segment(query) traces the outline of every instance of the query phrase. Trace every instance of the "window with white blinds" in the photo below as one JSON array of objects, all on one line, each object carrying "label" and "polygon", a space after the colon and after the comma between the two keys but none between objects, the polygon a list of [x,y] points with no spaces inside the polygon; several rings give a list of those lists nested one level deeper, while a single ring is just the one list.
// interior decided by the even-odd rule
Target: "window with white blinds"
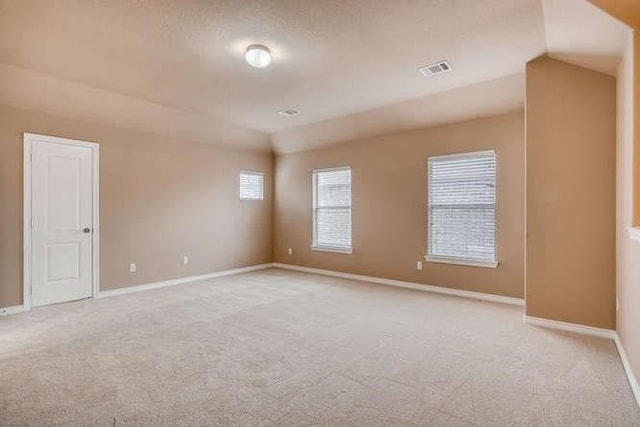
[{"label": "window with white blinds", "polygon": [[352,246],[351,199],[351,167],[340,167],[338,168],[316,169],[312,173],[313,189],[313,249],[351,253]]},{"label": "window with white blinds", "polygon": [[240,171],[239,184],[240,200],[263,200],[264,194],[264,175],[262,172],[246,171]]},{"label": "window with white blinds", "polygon": [[478,152],[434,157],[428,158],[428,242],[427,261],[458,263],[493,267],[497,266],[495,254],[496,172],[496,156],[495,151]]}]

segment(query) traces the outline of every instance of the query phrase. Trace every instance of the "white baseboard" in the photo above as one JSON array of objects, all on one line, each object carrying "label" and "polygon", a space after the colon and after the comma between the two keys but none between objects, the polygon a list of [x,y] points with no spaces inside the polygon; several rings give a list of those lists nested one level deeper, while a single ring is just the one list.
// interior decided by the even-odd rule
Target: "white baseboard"
[{"label": "white baseboard", "polygon": [[225,276],[239,274],[272,267],[271,263],[250,266],[193,276],[190,276],[174,279],[132,286],[128,286],[99,292],[98,298],[108,297],[133,293],[147,290],[160,288],[191,282],[210,279]]},{"label": "white baseboard", "polygon": [[2,308],[0,308],[0,316],[11,315],[21,313],[25,311],[23,305],[18,305],[20,306],[13,306]]},{"label": "white baseboard", "polygon": [[273,267],[304,272],[367,282],[406,288],[410,289],[461,297],[479,300],[520,306],[524,306],[524,300],[522,299],[483,293],[428,285],[416,283],[354,274],[322,269],[279,263],[273,263]]},{"label": "white baseboard", "polygon": [[633,393],[638,404],[640,407],[640,385],[637,380],[633,372],[629,361],[623,346],[620,337],[616,333],[614,338],[617,350],[622,361],[625,372]]},{"label": "white baseboard", "polygon": [[534,326],[537,326],[566,331],[586,335],[610,339],[614,339],[616,334],[614,330],[600,328],[564,322],[530,316],[524,315],[524,323]]}]

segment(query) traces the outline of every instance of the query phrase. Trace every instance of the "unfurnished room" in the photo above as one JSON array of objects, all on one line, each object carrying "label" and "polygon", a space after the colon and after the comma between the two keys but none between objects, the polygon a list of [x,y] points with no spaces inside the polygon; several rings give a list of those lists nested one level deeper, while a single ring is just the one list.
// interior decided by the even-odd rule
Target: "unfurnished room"
[{"label": "unfurnished room", "polygon": [[640,426],[640,0],[0,0],[0,426]]}]

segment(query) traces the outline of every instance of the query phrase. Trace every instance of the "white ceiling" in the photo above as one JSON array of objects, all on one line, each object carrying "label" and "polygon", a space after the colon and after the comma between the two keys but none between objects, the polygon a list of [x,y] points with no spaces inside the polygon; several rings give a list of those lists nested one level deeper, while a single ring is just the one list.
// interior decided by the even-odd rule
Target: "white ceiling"
[{"label": "white ceiling", "polygon": [[[615,72],[621,49],[621,26],[584,0],[244,0],[86,1],[0,0],[0,102],[20,107],[201,141],[291,152],[355,138],[522,108],[523,94],[522,74],[526,62],[544,53],[607,72]],[[243,60],[244,49],[255,42],[269,45],[275,58],[271,67],[260,70],[249,67]],[[452,72],[430,78],[421,77],[416,67],[447,58],[453,67]],[[277,110],[293,107],[303,112],[289,119],[276,114]]]},{"label": "white ceiling", "polygon": [[624,49],[628,29],[623,24],[602,11],[597,7],[585,0],[543,0],[546,34],[547,50],[551,57],[610,74],[615,74]]},{"label": "white ceiling", "polygon": [[390,133],[437,125],[457,121],[461,121],[522,110],[524,101],[525,83],[524,74],[521,73],[493,80],[465,86],[448,91],[395,104],[322,122],[313,123],[274,133],[271,137],[275,151],[279,153],[287,153],[299,151],[301,146],[308,150],[340,142],[349,141]]}]

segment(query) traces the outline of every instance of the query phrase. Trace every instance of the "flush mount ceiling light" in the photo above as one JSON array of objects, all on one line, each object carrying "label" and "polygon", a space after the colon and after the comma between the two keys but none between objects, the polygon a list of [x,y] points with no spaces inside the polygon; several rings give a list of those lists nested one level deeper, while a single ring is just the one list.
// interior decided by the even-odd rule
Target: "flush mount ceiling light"
[{"label": "flush mount ceiling light", "polygon": [[247,63],[253,67],[258,68],[263,68],[267,66],[271,63],[271,55],[270,50],[266,47],[262,45],[252,45],[247,48],[245,56]]}]

